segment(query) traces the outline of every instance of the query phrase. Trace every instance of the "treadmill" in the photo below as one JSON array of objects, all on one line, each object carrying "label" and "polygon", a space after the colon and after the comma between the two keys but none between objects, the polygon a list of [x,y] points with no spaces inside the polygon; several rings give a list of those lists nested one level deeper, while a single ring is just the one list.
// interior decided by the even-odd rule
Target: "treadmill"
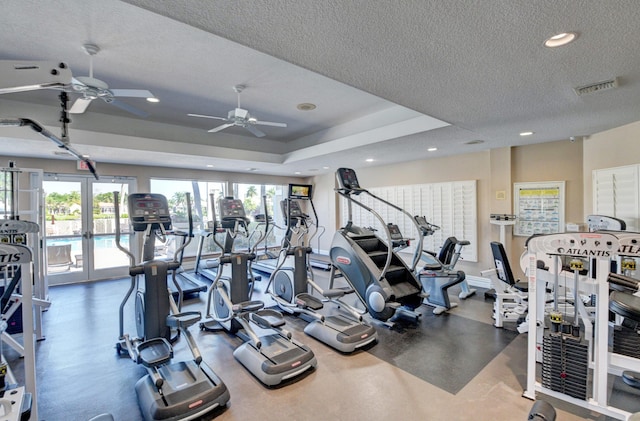
[{"label": "treadmill", "polygon": [[[174,234],[182,239],[180,246],[182,251],[179,253],[178,257],[179,267],[174,271],[173,271],[171,276],[176,276],[169,284],[169,287],[174,298],[178,299],[178,297],[181,292],[183,297],[188,297],[196,295],[207,290],[208,286],[202,282],[193,274],[186,271],[183,266],[184,249],[187,247],[181,247],[186,242],[188,245],[193,235],[191,231],[189,233],[179,232],[174,232]],[[190,227],[192,226],[190,222]]]}]

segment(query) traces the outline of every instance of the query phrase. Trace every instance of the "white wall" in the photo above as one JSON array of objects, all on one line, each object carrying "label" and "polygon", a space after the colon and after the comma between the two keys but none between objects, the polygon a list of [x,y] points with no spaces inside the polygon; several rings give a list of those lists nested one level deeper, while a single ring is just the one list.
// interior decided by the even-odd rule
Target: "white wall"
[{"label": "white wall", "polygon": [[584,195],[584,216],[588,215],[592,213],[593,206],[592,185],[592,171],[598,169],[609,168],[636,164],[640,163],[640,121],[592,135],[584,140],[583,165]]}]

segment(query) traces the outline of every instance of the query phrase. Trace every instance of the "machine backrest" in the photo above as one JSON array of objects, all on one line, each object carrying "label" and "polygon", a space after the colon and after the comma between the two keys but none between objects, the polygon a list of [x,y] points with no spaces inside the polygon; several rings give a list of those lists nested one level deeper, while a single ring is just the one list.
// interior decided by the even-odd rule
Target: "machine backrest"
[{"label": "machine backrest", "polygon": [[445,265],[450,265],[452,261],[455,254],[455,249],[458,242],[457,238],[452,236],[447,238],[444,243],[442,247],[438,256],[438,260]]},{"label": "machine backrest", "polygon": [[491,242],[491,248],[496,268],[497,276],[501,281],[511,286],[515,285],[516,281],[513,275],[507,256],[506,252],[502,243],[493,241],[495,242]]}]

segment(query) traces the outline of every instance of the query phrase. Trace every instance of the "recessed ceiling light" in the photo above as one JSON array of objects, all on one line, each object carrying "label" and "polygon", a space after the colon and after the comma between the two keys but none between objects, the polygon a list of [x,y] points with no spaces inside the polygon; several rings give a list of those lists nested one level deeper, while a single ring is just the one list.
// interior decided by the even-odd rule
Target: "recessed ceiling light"
[{"label": "recessed ceiling light", "polygon": [[161,101],[158,98],[154,97],[149,97],[145,99],[148,100],[146,101],[153,103],[157,103]]},{"label": "recessed ceiling light", "polygon": [[299,171],[295,171],[294,174],[299,175],[302,173]]},{"label": "recessed ceiling light", "polygon": [[530,136],[534,134],[534,132],[530,131],[524,131],[526,132],[522,132],[521,131],[520,136]]},{"label": "recessed ceiling light", "polygon": [[436,147],[431,147],[427,149],[427,151],[432,152],[436,151],[439,149]]},{"label": "recessed ceiling light", "polygon": [[247,168],[247,172],[248,171],[254,172],[258,170],[259,169],[255,168],[249,167],[251,168]]},{"label": "recessed ceiling light", "polygon": [[311,103],[301,103],[297,105],[297,109],[303,111],[310,111],[316,109],[316,105]]},{"label": "recessed ceiling light", "polygon": [[551,48],[563,46],[573,41],[577,38],[577,34],[573,32],[567,32],[565,33],[560,33],[549,38],[544,42],[544,45]]},{"label": "recessed ceiling light", "polygon": [[211,168],[214,166],[211,164],[207,164],[206,166],[207,168]]},{"label": "recessed ceiling light", "polygon": [[372,158],[368,158],[367,157],[366,162],[374,162],[374,159]]},{"label": "recessed ceiling light", "polygon": [[326,169],[330,169],[330,167],[328,166],[323,166],[322,168],[326,170]]}]

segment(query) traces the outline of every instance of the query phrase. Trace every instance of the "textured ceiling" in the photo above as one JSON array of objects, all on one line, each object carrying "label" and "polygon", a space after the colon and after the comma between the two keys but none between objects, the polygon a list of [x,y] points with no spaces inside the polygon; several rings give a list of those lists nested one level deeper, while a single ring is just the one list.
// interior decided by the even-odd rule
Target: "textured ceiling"
[{"label": "textured ceiling", "polygon": [[[155,148],[142,163],[201,168],[210,163],[220,170],[245,170],[248,166],[265,173],[311,175],[341,165],[362,166],[364,158],[376,158],[373,165],[454,154],[523,143],[552,141],[587,135],[639,120],[640,110],[640,59],[636,47],[640,39],[640,8],[637,1],[594,2],[589,0],[554,1],[438,0],[395,1],[249,0],[219,1],[197,0],[61,1],[46,3],[35,0],[11,0],[2,2],[0,60],[60,60],[68,62],[75,76],[88,74],[88,58],[80,46],[91,41],[103,48],[94,61],[95,76],[108,82],[110,87],[150,89],[162,102],[149,105],[139,98],[126,101],[150,113],[145,120],[94,100],[86,114],[73,117],[71,141],[97,161],[124,162],[137,152]],[[187,117],[187,113],[225,116],[237,101],[231,87],[239,82],[248,85],[241,98],[243,107],[262,120],[287,122],[288,128],[265,127],[266,137],[258,140],[239,127],[207,134],[217,121]],[[58,115],[56,93],[39,91],[0,96],[0,117],[14,116],[29,117],[56,128]],[[579,97],[572,88],[618,76],[621,85],[615,90]],[[576,31],[580,37],[572,44],[555,50],[542,46],[545,38],[562,31]],[[294,107],[301,102],[314,102],[318,109],[301,113]],[[519,131],[534,130],[534,137],[520,138]],[[13,129],[10,136],[34,137]],[[425,150],[433,145],[440,149],[431,155]],[[471,146],[464,143],[479,139],[485,143]],[[114,136],[91,136],[94,132],[110,133]]]}]

